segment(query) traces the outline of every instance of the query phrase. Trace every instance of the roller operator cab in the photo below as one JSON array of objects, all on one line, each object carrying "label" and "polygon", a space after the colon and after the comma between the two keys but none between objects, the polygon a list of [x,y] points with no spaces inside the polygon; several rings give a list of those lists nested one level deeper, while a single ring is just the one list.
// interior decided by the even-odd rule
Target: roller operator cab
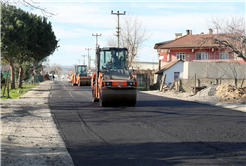
[{"label": "roller operator cab", "polygon": [[90,76],[87,72],[87,65],[76,65],[74,69],[75,73],[71,76],[71,81],[72,85],[76,85],[80,86],[82,85],[86,85],[90,86],[91,82],[91,74]]},{"label": "roller operator cab", "polygon": [[93,101],[99,101],[101,106],[112,106],[116,104],[119,105],[135,106],[136,102],[137,85],[137,81],[135,76],[128,68],[128,59],[127,48],[106,47],[102,48],[97,47],[96,59],[96,68],[97,72],[93,73],[91,86],[92,88],[92,93]]}]

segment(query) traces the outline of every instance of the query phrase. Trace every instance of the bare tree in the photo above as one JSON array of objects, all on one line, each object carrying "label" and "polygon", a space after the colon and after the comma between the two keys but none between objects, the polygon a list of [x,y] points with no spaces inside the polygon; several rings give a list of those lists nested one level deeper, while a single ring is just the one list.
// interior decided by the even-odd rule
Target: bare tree
[{"label": "bare tree", "polygon": [[[146,30],[142,23],[138,18],[133,16],[128,15],[123,17],[122,16],[123,21],[120,26],[121,26],[120,41],[120,47],[124,47],[128,48],[128,66],[131,67],[131,64],[133,60],[138,53],[139,49],[142,46],[143,42],[147,40],[150,36],[148,35]],[[117,42],[115,37],[110,37],[107,42],[109,46],[116,46]]]},{"label": "bare tree", "polygon": [[40,10],[44,16],[49,17],[51,17],[56,15],[58,15],[50,12],[45,8],[40,7],[39,4],[41,3],[37,2],[36,2],[32,0],[1,0],[0,2],[2,6],[3,4],[10,5],[22,5],[29,8],[31,10]]},{"label": "bare tree", "polygon": [[52,63],[50,67],[51,71],[53,71],[51,70],[55,71],[55,75],[56,73],[59,77],[60,76],[62,69],[60,64],[58,64],[54,63],[53,65]]},{"label": "bare tree", "polygon": [[210,23],[213,31],[214,31],[218,34],[213,34],[212,32],[210,37],[206,37],[202,43],[201,41],[201,45],[210,39],[214,44],[218,44],[219,47],[225,48],[227,52],[232,53],[234,53],[238,58],[242,58],[242,60],[246,62],[245,48],[246,46],[246,25],[245,18],[243,17],[235,17],[231,16],[225,19],[221,19],[217,18],[212,20]]}]

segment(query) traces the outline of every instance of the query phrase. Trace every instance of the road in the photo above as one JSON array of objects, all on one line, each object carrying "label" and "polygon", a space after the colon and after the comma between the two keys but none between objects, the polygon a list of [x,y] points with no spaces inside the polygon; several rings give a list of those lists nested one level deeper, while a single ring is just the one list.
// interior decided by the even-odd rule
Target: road
[{"label": "road", "polygon": [[61,133],[67,148],[76,166],[88,166],[92,165],[105,166],[132,166],[179,165],[245,165],[246,157],[246,118],[245,113],[228,109],[208,105],[162,97],[138,92],[137,97],[137,102],[135,107],[99,107],[99,103],[92,102],[91,93],[91,88],[87,86],[80,87],[74,86],[64,81],[55,81],[52,90],[49,102],[56,125]]}]

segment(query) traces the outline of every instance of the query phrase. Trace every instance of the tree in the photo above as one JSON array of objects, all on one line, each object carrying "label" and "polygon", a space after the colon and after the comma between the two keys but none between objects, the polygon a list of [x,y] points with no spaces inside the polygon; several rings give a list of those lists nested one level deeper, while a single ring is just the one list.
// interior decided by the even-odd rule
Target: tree
[{"label": "tree", "polygon": [[[26,36],[26,42],[25,49],[19,53],[19,65],[20,63],[19,70],[19,82],[18,87],[22,87],[22,81],[23,69],[21,64],[25,62],[30,60],[30,58],[33,59],[33,62],[36,63],[54,53],[54,52],[57,47],[58,42],[56,39],[56,35],[55,37],[50,21],[48,24],[47,19],[47,18],[31,14],[30,16],[30,20],[28,23],[30,24],[30,28],[29,32]],[[35,24],[33,26],[32,24],[32,20],[35,20]]]},{"label": "tree", "polygon": [[2,87],[5,83],[6,79],[4,77],[3,73],[1,71],[1,89]]},{"label": "tree", "polygon": [[[38,62],[34,60],[29,60],[31,61],[27,61],[22,64],[23,74],[23,79],[24,81],[28,80],[33,73],[34,69],[34,66],[36,70],[37,68],[40,69],[42,68],[42,63],[40,62]],[[20,74],[19,73],[19,69],[21,68],[18,68],[19,64],[16,69],[16,75]]]},{"label": "tree", "polygon": [[14,76],[15,71],[14,69],[15,57],[18,53],[21,44],[25,37],[25,32],[27,31],[23,31],[25,25],[24,24],[20,17],[23,13],[23,11],[19,10],[16,7],[3,4],[1,6],[1,51],[2,55],[5,59],[10,65],[11,73],[11,89],[15,89],[15,74]]},{"label": "tree", "polygon": [[1,5],[14,5],[12,4],[22,5],[26,7],[29,7],[31,11],[32,10],[40,10],[44,16],[49,17],[51,17],[57,15],[57,14],[52,13],[48,11],[47,10],[46,8],[42,8],[39,6],[37,5],[41,4],[39,2],[35,2],[32,0],[13,0],[15,1],[11,0],[1,0]]},{"label": "tree", "polygon": [[[19,64],[19,78],[18,87],[22,87],[22,83],[23,69],[22,65],[26,62],[33,60],[33,63],[36,63],[40,61],[44,58],[50,55],[54,52],[57,47],[58,42],[54,33],[50,22],[47,22],[47,18],[39,16],[29,13],[10,5],[2,5],[1,8],[2,15],[1,24],[1,29],[2,33],[1,40],[1,48],[2,54],[6,60],[10,62],[10,65],[13,61]],[[14,75],[14,71],[11,71],[12,75]]]},{"label": "tree", "polygon": [[[10,4],[15,4],[22,5],[26,7],[29,7],[30,10],[39,10],[43,13],[42,14],[48,17],[53,17],[51,16],[57,15],[47,11],[46,8],[40,8],[39,3],[32,1],[34,0],[17,0],[13,1],[7,0],[3,0],[0,2],[1,6],[1,41],[5,39],[5,41],[1,43],[1,47],[2,55],[5,59],[10,65],[11,73],[11,89],[15,89],[15,66],[14,68],[15,58],[16,54],[18,54],[18,44],[15,42],[21,41],[19,37],[24,37],[26,31],[17,31],[15,27],[19,27],[20,30],[24,20],[18,19],[22,16],[23,12],[22,10],[18,9]],[[19,33],[15,34],[17,32],[23,32],[21,36]],[[4,48],[3,50],[3,46],[5,46]],[[5,45],[2,44],[5,43]]]},{"label": "tree", "polygon": [[60,74],[62,70],[61,65],[59,64],[53,63],[55,64],[51,64],[51,72],[52,70],[56,72],[54,73],[59,76],[60,76]]},{"label": "tree", "polygon": [[[128,66],[131,67],[131,64],[133,60],[138,53],[139,49],[142,46],[143,42],[147,40],[150,36],[148,35],[146,30],[141,21],[136,17],[127,15],[128,16],[124,16],[123,20],[123,24],[121,25],[120,42],[120,47],[124,47],[128,48]],[[116,46],[116,39],[112,37],[111,36],[108,40],[108,45],[111,46]]]},{"label": "tree", "polygon": [[236,57],[241,58],[245,63],[246,61],[246,56],[245,52],[246,42],[246,25],[245,18],[243,17],[234,17],[232,16],[225,19],[213,19],[211,22],[212,30],[218,34],[215,34],[212,33],[210,37],[204,38],[203,42],[201,42],[201,45],[207,41],[207,40],[211,40],[213,44],[218,44],[219,47],[225,48],[227,52],[234,53],[236,54]]}]

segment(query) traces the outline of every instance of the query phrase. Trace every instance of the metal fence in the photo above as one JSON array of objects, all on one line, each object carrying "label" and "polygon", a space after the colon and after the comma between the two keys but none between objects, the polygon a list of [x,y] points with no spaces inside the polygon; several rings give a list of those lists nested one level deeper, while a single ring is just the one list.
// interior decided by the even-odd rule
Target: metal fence
[{"label": "metal fence", "polygon": [[150,76],[149,78],[147,73],[142,74],[138,73],[137,76],[138,88],[144,88],[149,89],[150,83]]}]

